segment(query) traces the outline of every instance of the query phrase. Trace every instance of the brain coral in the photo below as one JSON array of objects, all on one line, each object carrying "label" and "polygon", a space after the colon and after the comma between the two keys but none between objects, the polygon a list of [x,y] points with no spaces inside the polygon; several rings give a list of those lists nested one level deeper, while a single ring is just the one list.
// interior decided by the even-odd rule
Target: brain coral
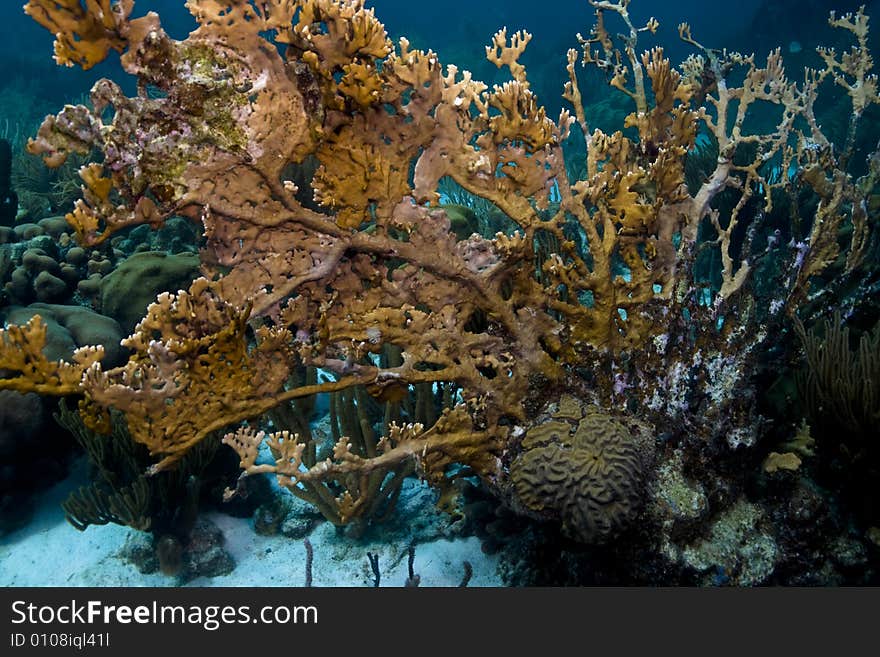
[{"label": "brain coral", "polygon": [[581,406],[570,397],[563,400],[553,420],[537,425],[527,433],[523,441],[524,452],[511,463],[511,477],[519,501],[529,510],[558,517],[562,522],[563,530],[573,538],[585,543],[601,543],[610,538],[630,520],[639,503],[643,477],[643,467],[636,445],[625,426],[610,416],[595,410],[579,411]]}]

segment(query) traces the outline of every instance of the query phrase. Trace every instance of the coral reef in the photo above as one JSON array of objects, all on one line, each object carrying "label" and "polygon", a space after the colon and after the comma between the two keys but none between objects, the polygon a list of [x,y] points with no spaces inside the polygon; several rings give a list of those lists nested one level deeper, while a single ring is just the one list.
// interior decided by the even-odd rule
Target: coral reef
[{"label": "coral reef", "polygon": [[34,301],[67,304],[93,298],[99,290],[102,277],[114,268],[115,254],[107,255],[104,249],[88,249],[76,245],[71,238],[72,231],[63,216],[41,218],[37,223],[17,223],[14,228],[8,228],[0,234],[0,281],[3,285],[1,295],[8,304],[27,305]]},{"label": "coral reef", "polygon": [[[55,58],[61,64],[91,67],[115,50],[139,89],[130,99],[116,82],[101,79],[91,90],[90,105],[71,105],[45,120],[27,149],[57,168],[73,155],[101,154],[80,168],[83,196],[66,217],[82,247],[96,247],[180,216],[201,227],[200,277],[155,297],[140,320],[113,312],[133,333],[121,342],[132,354],[122,366],[107,364],[102,346],[78,349],[65,361],[44,355],[47,328],[40,318],[0,331],[0,389],[83,396],[79,409],[86,426],[106,433],[111,412],[123,414],[132,439],[156,457],[150,475],[170,469],[217,430],[237,453],[246,476],[267,473],[340,525],[376,512],[411,472],[447,493],[458,476],[476,477],[513,509],[555,521],[580,542],[601,543],[680,498],[700,506],[701,483],[715,520],[709,535],[733,535],[730,551],[717,554],[693,537],[692,548],[667,552],[684,569],[702,573],[718,567],[741,584],[763,583],[773,571],[775,542],[747,555],[735,543],[764,516],[733,490],[734,476],[694,484],[656,504],[655,470],[668,469],[657,485],[683,485],[666,444],[687,453],[682,469],[713,461],[707,472],[722,471],[761,441],[767,423],[759,411],[755,382],[771,337],[790,333],[793,318],[810,324],[819,314],[824,279],[848,288],[850,299],[864,291],[878,232],[869,202],[880,174],[880,155],[872,154],[866,166],[854,160],[860,121],[879,102],[864,11],[831,18],[830,27],[854,42],[847,52],[819,48],[818,67],[788,78],[778,49],[760,63],[754,56],[704,47],[684,22],[678,34],[695,52],[677,68],[658,46],[640,53],[639,41],[658,30],[656,20],[634,25],[627,1],[593,0],[595,26],[567,56],[569,106],[554,122],[539,103],[520,59],[532,36],[497,31],[485,54],[511,78],[491,88],[404,39],[394,45],[364,0],[191,0],[186,4],[199,26],[182,42],[167,36],[156,13],[132,19],[133,2],[30,2],[25,10],[56,35]],[[268,414],[291,403],[349,390],[355,414],[321,457],[303,422],[287,428],[267,423]],[[604,73],[633,109],[614,133],[590,128],[577,63]],[[399,403],[420,386],[449,390],[443,411],[386,423],[377,434],[365,398]],[[815,116],[821,92],[831,87],[846,99],[850,117],[843,143],[834,144]],[[482,235],[489,222],[440,202],[451,185],[497,210],[514,230]],[[773,207],[788,202],[786,238],[774,233]],[[689,154],[708,142],[716,153],[688,171]],[[691,532],[696,508],[669,522]],[[117,303],[126,303],[133,293],[112,292]],[[547,418],[545,409],[555,404],[563,415]]]},{"label": "coral reef", "polygon": [[[202,569],[184,565],[187,558],[203,559],[207,548],[200,548],[197,527],[200,498],[210,491],[212,483],[227,476],[234,463],[227,463],[225,468],[217,457],[220,436],[202,443],[182,460],[176,469],[151,477],[144,475],[149,458],[144,447],[133,442],[119,417],[113,418],[111,436],[101,435],[85,427],[78,413],[68,408],[63,399],[55,416],[57,423],[68,431],[85,452],[91,465],[97,474],[93,482],[72,492],[62,505],[67,519],[76,529],[83,531],[91,525],[116,524],[128,526],[151,534],[152,556],[164,574],[175,575],[182,571]],[[219,543],[213,539],[209,543]]]},{"label": "coral reef", "polygon": [[207,519],[201,518],[195,521],[189,540],[185,546],[139,534],[132,535],[120,554],[122,558],[131,563],[142,573],[147,574],[159,571],[166,575],[175,576],[179,585],[200,577],[217,577],[230,573],[235,567],[235,560],[224,547],[225,539],[221,530]]},{"label": "coral reef", "polygon": [[0,315],[7,322],[14,324],[24,324],[37,315],[47,328],[46,344],[42,351],[46,356],[56,359],[70,358],[77,348],[98,344],[105,345],[105,360],[110,363],[120,363],[126,360],[127,353],[119,345],[124,334],[116,321],[84,307],[41,303],[35,303],[27,306],[7,306]]},{"label": "coral reef", "polygon": [[[880,420],[880,322],[871,330],[862,333],[857,342],[851,336],[850,328],[843,323],[842,314],[838,311],[808,332],[800,321],[795,323],[795,330],[804,348],[806,366],[795,374],[800,401],[811,424],[805,426],[809,440],[805,445],[809,453],[818,452],[822,468],[827,471],[845,470],[846,476],[837,487],[861,522],[871,527],[880,524],[880,507],[875,492],[880,484],[880,446],[877,439],[877,427]],[[793,441],[793,447],[805,447],[801,430],[801,439]]]},{"label": "coral reef", "polygon": [[844,325],[839,312],[823,323],[823,336],[814,330],[807,332],[802,323],[796,323],[798,334],[804,345],[808,365],[797,382],[810,416],[814,422],[825,422],[845,427],[852,440],[873,442],[880,417],[880,333],[880,324],[860,338],[856,349],[851,348],[850,329]]},{"label": "coral reef", "polygon": [[79,197],[81,180],[78,174],[79,169],[91,160],[91,154],[84,155],[74,154],[63,165],[53,169],[45,167],[40,158],[22,149],[14,153],[13,162],[12,182],[19,195],[19,222],[36,222],[49,215],[57,215],[69,211]]},{"label": "coral reef", "polygon": [[778,548],[774,537],[761,530],[762,514],[760,508],[741,500],[733,506],[711,524],[708,537],[684,548],[682,558],[686,566],[700,573],[704,584],[756,585],[765,582],[773,572],[778,555]]}]

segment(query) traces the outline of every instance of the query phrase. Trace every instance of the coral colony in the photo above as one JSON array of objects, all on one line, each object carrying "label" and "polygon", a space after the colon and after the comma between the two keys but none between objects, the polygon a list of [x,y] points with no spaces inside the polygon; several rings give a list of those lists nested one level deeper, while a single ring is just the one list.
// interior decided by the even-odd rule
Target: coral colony
[{"label": "coral colony", "polygon": [[[734,484],[751,472],[792,474],[813,440],[770,445],[758,379],[773,363],[823,349],[812,327],[835,312],[824,333],[861,314],[876,279],[878,156],[858,141],[860,118],[880,100],[868,45],[869,20],[863,11],[830,18],[828,33],[848,50],[819,49],[815,68],[789,74],[778,49],[765,59],[703,46],[686,22],[677,31],[693,53],[676,67],[659,47],[640,47],[660,26],[632,22],[628,0],[592,0],[593,27],[567,55],[566,107],[554,121],[532,91],[521,57],[532,35],[498,30],[485,53],[510,79],[491,88],[402,38],[396,45],[363,0],[187,0],[199,27],[181,42],[168,37],[155,13],[132,19],[134,0],[29,0],[24,11],[54,34],[57,63],[90,69],[117,50],[124,71],[137,79],[137,96],[127,97],[118,83],[104,78],[92,88],[88,104],[70,105],[46,119],[26,148],[54,168],[94,150],[100,154],[81,167],[82,195],[66,218],[81,248],[95,248],[136,226],[159,229],[172,218],[185,218],[202,233],[198,278],[179,291],[158,295],[124,340],[122,362],[107,364],[103,344],[81,346],[65,361],[44,354],[48,328],[40,315],[0,331],[0,389],[67,397],[85,432],[109,436],[119,422],[153,458],[145,479],[176,469],[206,440],[217,435],[239,455],[243,478],[264,472],[340,526],[389,510],[407,476],[417,476],[438,489],[441,504],[453,504],[458,479],[472,478],[517,515],[553,525],[574,543],[607,544],[627,532],[650,532],[657,552],[678,559],[675,533],[690,522],[675,489],[700,491],[718,526],[759,513]],[[839,403],[858,431],[878,421],[877,339],[866,335],[857,399]],[[586,100],[604,92],[602,79],[631,100],[631,112],[612,134],[593,128]],[[320,393],[331,393],[337,417],[345,403],[352,418],[335,422],[330,443],[320,444],[303,418]],[[837,394],[833,367],[816,356],[800,387],[817,409]],[[816,115],[824,93],[846,99],[846,129],[827,132]],[[103,518],[141,527],[132,489]],[[382,423],[363,417],[370,404],[385,410]],[[836,349],[847,362],[859,360],[845,340]],[[782,335],[790,337],[787,354],[771,349]],[[446,203],[451,188],[472,207]],[[492,218],[476,217],[472,208],[491,208]]]}]

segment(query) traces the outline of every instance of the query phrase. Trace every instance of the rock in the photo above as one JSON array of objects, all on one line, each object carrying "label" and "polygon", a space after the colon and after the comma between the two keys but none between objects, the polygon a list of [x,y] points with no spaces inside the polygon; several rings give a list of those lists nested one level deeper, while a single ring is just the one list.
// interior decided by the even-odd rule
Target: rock
[{"label": "rock", "polygon": [[198,552],[190,552],[185,553],[186,561],[184,567],[187,579],[199,577],[215,577],[227,575],[235,569],[235,561],[226,550],[219,546],[212,546],[206,550]]},{"label": "rock", "polygon": [[700,573],[704,585],[754,586],[765,582],[774,571],[780,552],[773,536],[761,530],[764,518],[761,508],[742,499],[714,519],[706,536],[695,541],[682,550],[682,560],[684,565]]},{"label": "rock", "polygon": [[683,466],[681,454],[676,454],[660,466],[658,473],[655,496],[655,502],[659,508],[659,515],[671,522],[674,528],[694,525],[706,515],[709,507],[709,502],[702,483],[688,480],[682,470]]},{"label": "rock", "polygon": [[316,524],[316,519],[313,517],[309,517],[294,513],[287,516],[281,525],[280,531],[282,535],[290,539],[299,540],[304,538],[312,532]]},{"label": "rock", "polygon": [[862,542],[856,539],[845,535],[841,535],[832,540],[828,548],[828,552],[839,566],[846,568],[856,568],[866,566],[868,559],[867,548]]},{"label": "rock", "polygon": [[285,517],[286,513],[281,504],[274,504],[270,503],[259,506],[254,515],[254,530],[258,535],[269,536],[277,534]]},{"label": "rock", "polygon": [[71,442],[69,437],[59,432],[46,409],[44,401],[35,393],[24,394],[9,390],[1,390],[0,395],[0,536],[26,524],[33,508],[32,497],[36,490],[55,483],[66,474],[66,465]]},{"label": "rock", "polygon": [[157,572],[159,568],[159,560],[155,550],[153,538],[148,534],[140,532],[133,532],[127,538],[125,544],[119,554],[120,558],[134,565],[141,574],[151,574]]},{"label": "rock", "polygon": [[4,459],[10,459],[18,447],[33,440],[41,430],[45,421],[45,416],[41,399],[36,393],[21,393],[10,390],[0,390],[0,456]]},{"label": "rock", "polygon": [[235,562],[231,555],[223,548],[224,538],[222,532],[215,524],[204,518],[199,518],[192,531],[189,542],[185,548],[183,558],[183,570],[180,577],[185,581],[201,577],[215,577],[228,574],[234,570]]}]

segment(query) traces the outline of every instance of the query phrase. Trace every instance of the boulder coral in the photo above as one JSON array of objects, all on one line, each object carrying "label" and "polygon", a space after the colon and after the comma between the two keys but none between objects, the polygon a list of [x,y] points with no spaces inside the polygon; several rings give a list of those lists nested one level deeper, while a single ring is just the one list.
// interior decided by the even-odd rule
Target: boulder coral
[{"label": "boulder coral", "polygon": [[529,511],[560,520],[563,530],[577,540],[587,543],[602,543],[612,538],[631,522],[641,503],[647,477],[645,463],[646,455],[625,425],[596,409],[588,409],[584,414],[572,397],[564,397],[560,405],[573,408],[574,412],[559,411],[545,423],[536,425],[526,434],[522,444],[523,451],[511,465],[510,475],[518,501]]},{"label": "boulder coral", "polygon": [[145,314],[148,306],[163,292],[175,292],[189,287],[193,279],[198,276],[200,263],[197,255],[191,254],[169,255],[163,252],[141,252],[128,257],[100,281],[100,307],[103,313],[116,319],[125,331],[130,333]]}]

